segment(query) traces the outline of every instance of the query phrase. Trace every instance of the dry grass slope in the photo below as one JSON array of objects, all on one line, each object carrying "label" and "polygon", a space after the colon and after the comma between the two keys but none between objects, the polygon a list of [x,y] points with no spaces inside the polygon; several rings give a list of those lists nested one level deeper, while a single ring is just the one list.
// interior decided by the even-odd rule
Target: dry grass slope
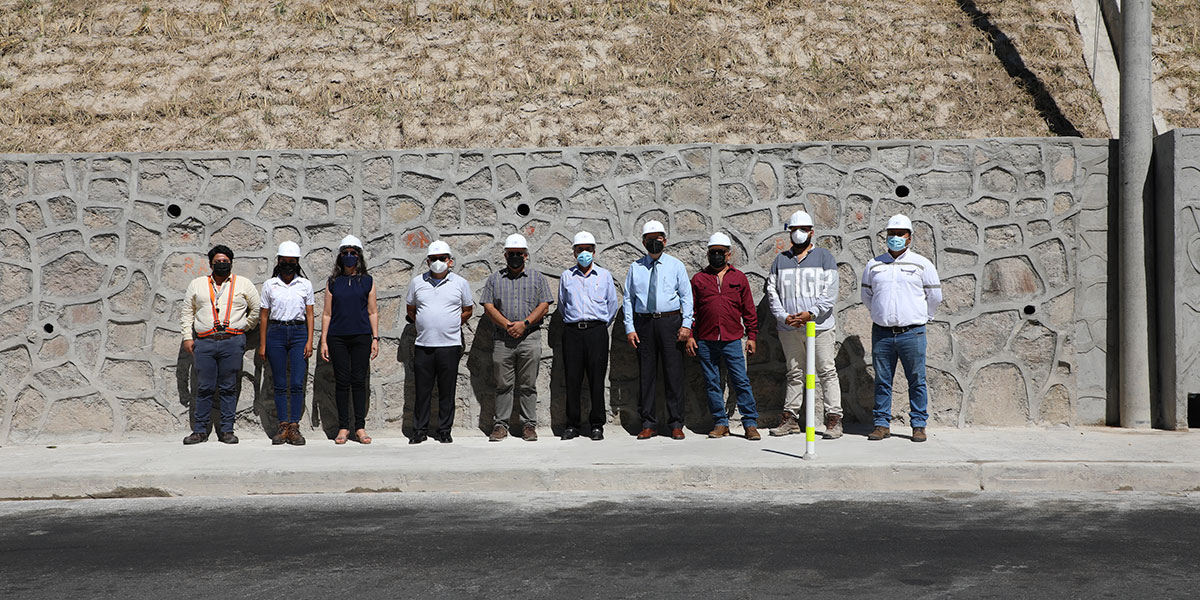
[{"label": "dry grass slope", "polygon": [[1155,0],[1153,22],[1154,72],[1156,89],[1166,92],[1156,96],[1156,110],[1161,112],[1167,121],[1173,126],[1195,128],[1200,127],[1200,0]]},{"label": "dry grass slope", "polygon": [[[0,0],[0,150],[5,152],[110,151],[185,149],[466,147],[627,144],[689,142],[769,143],[819,139],[939,138],[1049,135],[1051,131],[1022,81],[1007,74],[988,37],[955,0],[616,0],[302,1],[161,1],[147,4],[96,0]],[[1066,120],[1085,136],[1109,135],[1088,77],[1068,0],[978,0],[973,3],[1005,35]],[[1195,80],[1181,77],[1193,98]]]}]

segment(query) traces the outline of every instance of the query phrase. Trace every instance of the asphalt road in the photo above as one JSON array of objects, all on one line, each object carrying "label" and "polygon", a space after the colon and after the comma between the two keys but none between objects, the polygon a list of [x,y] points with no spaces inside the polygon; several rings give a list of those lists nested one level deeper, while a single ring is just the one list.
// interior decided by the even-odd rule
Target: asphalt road
[{"label": "asphalt road", "polygon": [[793,494],[751,492],[735,494],[720,493],[398,494],[16,502],[0,503],[0,599],[180,598],[423,598],[496,597],[549,598],[863,598],[1196,598],[1200,584],[1200,495],[1107,494],[1103,495],[923,494]]}]

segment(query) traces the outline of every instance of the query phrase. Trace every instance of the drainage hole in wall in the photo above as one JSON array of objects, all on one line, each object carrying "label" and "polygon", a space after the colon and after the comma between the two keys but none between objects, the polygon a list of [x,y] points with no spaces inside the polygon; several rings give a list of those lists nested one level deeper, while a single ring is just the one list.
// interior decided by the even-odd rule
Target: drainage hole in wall
[{"label": "drainage hole in wall", "polygon": [[895,190],[897,197],[902,198],[907,197],[910,192],[909,188],[905,185],[898,185]]},{"label": "drainage hole in wall", "polygon": [[44,323],[43,330],[48,334],[50,334],[54,332],[54,325],[50,323],[46,323],[45,325]]},{"label": "drainage hole in wall", "polygon": [[1200,428],[1200,394],[1190,392],[1187,396],[1187,419],[1188,427],[1192,429],[1196,428]]},{"label": "drainage hole in wall", "polygon": [[1033,305],[1026,305],[1023,309],[1024,315],[1033,315],[1036,311],[1036,307]]},{"label": "drainage hole in wall", "polygon": [[528,216],[530,213],[530,208],[528,204],[522,203],[517,206],[517,214],[522,217]]},{"label": "drainage hole in wall", "polygon": [[180,207],[176,204],[170,204],[167,208],[167,214],[172,218],[176,218],[180,216],[182,211]]}]

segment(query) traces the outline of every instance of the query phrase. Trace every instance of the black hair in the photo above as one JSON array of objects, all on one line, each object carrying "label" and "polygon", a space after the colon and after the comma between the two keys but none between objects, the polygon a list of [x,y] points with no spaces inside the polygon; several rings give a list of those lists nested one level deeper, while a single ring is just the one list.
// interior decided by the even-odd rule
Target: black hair
[{"label": "black hair", "polygon": [[[272,274],[272,277],[280,277],[280,267],[279,258],[283,257],[277,257],[277,261]],[[295,276],[300,277],[306,277],[301,266],[297,257],[297,270]]]},{"label": "black hair", "polygon": [[342,270],[342,263],[341,252],[347,248],[353,248],[358,250],[358,261],[355,268],[355,272],[352,276],[357,277],[367,275],[368,271],[364,253],[360,247],[349,246],[339,248],[335,257],[335,262],[332,273],[328,280],[330,286],[336,278],[343,275]]},{"label": "black hair", "polygon": [[207,254],[210,265],[217,254],[224,254],[232,261],[234,258],[234,252],[227,246],[219,244],[213,247]]}]

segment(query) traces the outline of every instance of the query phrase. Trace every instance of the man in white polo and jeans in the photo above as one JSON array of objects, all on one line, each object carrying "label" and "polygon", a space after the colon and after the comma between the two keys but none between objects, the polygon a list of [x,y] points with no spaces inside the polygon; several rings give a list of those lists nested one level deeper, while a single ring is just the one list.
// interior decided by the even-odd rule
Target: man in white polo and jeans
[{"label": "man in white polo and jeans", "polygon": [[899,213],[889,220],[886,231],[886,252],[869,261],[864,269],[861,285],[861,297],[872,318],[872,349],[874,372],[874,429],[867,439],[875,441],[890,437],[890,422],[892,418],[892,383],[897,359],[903,364],[909,385],[910,418],[913,442],[927,441],[928,396],[926,382],[926,326],[942,299],[941,283],[933,263],[910,249],[913,231],[911,219]]},{"label": "man in white polo and jeans", "polygon": [[792,247],[778,254],[770,269],[766,286],[771,311],[777,321],[777,330],[785,356],[787,368],[787,387],[781,425],[769,431],[774,437],[804,432],[798,417],[803,406],[807,347],[806,324],[814,321],[816,330],[815,349],[815,365],[824,406],[825,420],[824,440],[840,438],[843,434],[840,384],[835,363],[835,333],[834,304],[838,296],[838,267],[829,250],[815,246],[815,233],[811,217],[805,211],[796,211],[789,218],[786,225]]}]

